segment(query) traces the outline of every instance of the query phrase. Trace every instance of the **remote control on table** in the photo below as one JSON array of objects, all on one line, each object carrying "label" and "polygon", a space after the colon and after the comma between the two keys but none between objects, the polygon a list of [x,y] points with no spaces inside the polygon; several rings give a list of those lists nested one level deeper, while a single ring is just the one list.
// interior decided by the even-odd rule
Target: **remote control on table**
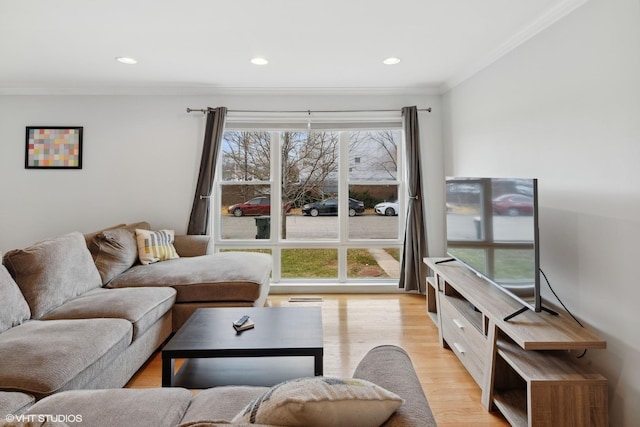
[{"label": "remote control on table", "polygon": [[245,315],[240,318],[240,319],[235,322],[234,321],[234,326],[238,327],[243,325],[244,324],[249,320],[249,316],[247,315]]}]

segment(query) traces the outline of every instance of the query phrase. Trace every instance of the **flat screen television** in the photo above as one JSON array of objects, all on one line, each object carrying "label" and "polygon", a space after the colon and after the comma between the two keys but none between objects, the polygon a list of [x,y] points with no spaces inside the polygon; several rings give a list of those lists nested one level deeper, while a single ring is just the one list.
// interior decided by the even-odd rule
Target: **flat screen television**
[{"label": "flat screen television", "polygon": [[521,303],[523,308],[505,318],[507,320],[528,309],[538,312],[548,309],[543,308],[540,293],[538,211],[538,202],[537,179],[520,178],[449,177],[446,180],[446,224],[447,252],[449,256],[458,261]]}]

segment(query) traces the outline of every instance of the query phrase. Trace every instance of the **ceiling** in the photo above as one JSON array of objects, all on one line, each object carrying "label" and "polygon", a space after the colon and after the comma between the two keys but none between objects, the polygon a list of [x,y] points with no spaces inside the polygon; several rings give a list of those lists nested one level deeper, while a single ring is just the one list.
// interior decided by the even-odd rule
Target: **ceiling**
[{"label": "ceiling", "polygon": [[[454,86],[583,4],[588,0],[243,0],[226,1],[202,0],[22,0],[18,1],[0,0],[0,94],[41,93],[206,93],[228,90],[326,90],[385,91],[437,93]],[[123,65],[114,59],[122,56],[133,57],[139,62],[135,65]],[[252,57],[264,57],[270,62],[258,67],[250,63]],[[398,65],[383,65],[383,59],[394,56],[402,59]]]}]

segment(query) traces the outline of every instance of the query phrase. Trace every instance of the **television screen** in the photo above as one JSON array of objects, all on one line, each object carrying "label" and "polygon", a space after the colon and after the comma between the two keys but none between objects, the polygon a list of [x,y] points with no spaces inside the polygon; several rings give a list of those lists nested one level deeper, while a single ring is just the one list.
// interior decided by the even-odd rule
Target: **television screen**
[{"label": "television screen", "polygon": [[446,180],[447,253],[519,301],[526,307],[536,311],[541,311],[538,243],[537,190],[537,180],[518,178],[484,178],[450,177]]}]

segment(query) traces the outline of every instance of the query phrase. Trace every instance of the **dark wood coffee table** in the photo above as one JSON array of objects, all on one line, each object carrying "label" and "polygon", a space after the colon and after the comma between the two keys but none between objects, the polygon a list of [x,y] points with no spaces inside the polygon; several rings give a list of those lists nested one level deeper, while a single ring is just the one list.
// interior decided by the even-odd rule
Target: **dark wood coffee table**
[{"label": "dark wood coffee table", "polygon": [[[226,385],[252,385],[271,386],[288,379],[323,375],[323,341],[321,308],[317,307],[288,307],[252,308],[199,308],[176,333],[162,350],[162,386],[198,389]],[[231,324],[246,313],[255,322],[255,328],[237,333]],[[186,359],[179,369],[175,371],[176,359]]]}]

